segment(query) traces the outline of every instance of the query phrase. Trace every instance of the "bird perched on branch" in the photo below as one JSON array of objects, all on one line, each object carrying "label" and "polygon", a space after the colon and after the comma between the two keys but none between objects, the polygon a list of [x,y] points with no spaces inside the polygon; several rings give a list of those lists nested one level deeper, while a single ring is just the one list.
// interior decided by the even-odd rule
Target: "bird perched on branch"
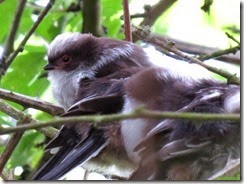
[{"label": "bird perched on branch", "polygon": [[[125,113],[142,105],[148,109],[160,111],[218,113],[240,113],[240,87],[219,82],[212,79],[194,78],[190,76],[185,72],[176,68],[161,68],[152,66],[142,49],[132,43],[105,38],[96,38],[90,35],[77,33],[67,34],[58,35],[50,45],[48,53],[49,63],[44,67],[48,72],[48,76],[53,88],[54,95],[58,101],[67,111],[63,116],[95,114],[107,114],[120,112]],[[59,178],[76,166],[89,162],[95,163],[95,167],[113,165],[133,171],[129,179],[134,180],[206,180],[224,167],[229,159],[240,157],[240,122],[224,121],[202,121],[165,119],[161,120],[144,118],[102,124],[98,127],[92,127],[90,123],[84,124],[67,124],[62,127],[58,135],[47,145],[47,149],[59,148],[57,152],[35,175],[32,179],[39,180],[54,180]]]},{"label": "bird perched on branch", "polygon": [[[142,48],[130,42],[117,40],[103,37],[99,38],[95,37],[90,34],[72,33],[63,33],[55,38],[50,45],[48,51],[48,63],[44,68],[48,73],[48,78],[52,85],[54,96],[59,103],[67,112],[64,116],[91,114],[106,114],[120,112],[123,106],[123,81],[143,68],[153,66]],[[86,124],[67,124],[62,127],[59,134],[46,146],[46,149],[58,148],[59,150],[34,176],[33,179],[38,180],[54,180],[59,178],[76,166],[93,157],[102,150],[99,162],[101,162],[102,168],[110,162],[115,163],[119,158],[118,165],[127,165],[131,165],[130,163],[126,164],[120,160],[123,158],[128,161],[120,136],[120,125],[116,123],[96,129],[91,126],[89,122]]]},{"label": "bird perched on branch", "polygon": [[[127,153],[130,159],[137,163],[138,167],[134,173],[130,177],[131,180],[206,180],[218,172],[225,167],[229,160],[240,158],[240,122],[224,120],[197,120],[168,119],[162,120],[141,118],[136,120],[123,120],[121,124],[121,131]],[[125,82],[125,94],[123,112],[127,112],[138,107],[143,105],[146,109],[161,111],[186,112],[209,113],[240,113],[240,87],[235,85],[230,85],[211,79],[197,79],[193,78],[186,73],[175,69],[155,68],[150,68],[134,75]]]}]

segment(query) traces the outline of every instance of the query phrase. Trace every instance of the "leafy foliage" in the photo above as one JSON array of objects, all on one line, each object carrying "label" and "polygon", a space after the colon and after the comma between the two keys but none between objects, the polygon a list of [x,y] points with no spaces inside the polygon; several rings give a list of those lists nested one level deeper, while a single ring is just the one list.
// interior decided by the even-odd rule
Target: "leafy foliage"
[{"label": "leafy foliage", "polygon": [[[46,45],[57,35],[65,31],[80,31],[82,26],[82,15],[80,11],[68,12],[66,11],[72,3],[78,3],[74,0],[72,1],[56,1],[52,9],[41,23],[26,45],[23,52],[17,56],[13,63],[7,71],[6,75],[1,79],[0,87],[16,92],[24,94],[29,96],[36,97],[46,100],[43,95],[48,92],[49,83],[45,77],[40,77],[43,73],[42,68],[46,62]],[[19,166],[23,167],[26,165],[33,169],[37,164],[43,153],[43,147],[39,145],[45,141],[45,136],[37,131],[30,131],[25,133],[19,144],[8,162],[7,169],[13,169]],[[123,22],[120,17],[123,15],[122,5],[121,1],[107,0],[101,0],[102,6],[102,22],[108,37],[113,37],[119,39],[123,39],[123,33],[121,29]],[[41,10],[43,9],[43,5],[34,4],[42,1],[28,0],[19,27],[15,42],[15,47],[17,46],[32,26]],[[0,48],[4,48],[9,31],[14,17],[14,13],[18,4],[18,0],[0,1],[0,10],[1,14],[0,19],[1,24],[0,29]],[[170,34],[173,26],[178,26],[182,21],[179,13],[177,16],[173,16],[174,7],[167,12],[166,16],[161,16],[152,28],[152,30],[158,33]],[[198,19],[195,20],[201,21],[201,26],[211,27],[212,26],[219,30],[226,29],[228,26],[236,29],[240,29],[240,25],[233,21],[230,25],[210,25],[217,23],[213,21],[205,23],[203,15],[200,20]],[[9,118],[6,114],[0,113],[0,122],[1,126],[13,126],[16,124],[16,120]],[[172,33],[172,36],[181,35],[182,31],[188,27],[181,24],[181,30]],[[44,119],[50,118],[50,115],[40,112],[39,112],[37,117]],[[223,44],[218,47],[223,47],[229,45],[230,41],[226,38],[224,38]],[[16,103],[10,103],[16,108],[21,109],[22,107]],[[182,7],[181,10],[189,13],[191,9]],[[210,14],[206,15],[211,19],[215,19],[210,10]],[[194,12],[201,11],[201,7],[200,4]],[[177,20],[178,18],[179,22],[173,25],[172,20]],[[215,8],[219,6],[221,10],[221,1]],[[197,39],[190,40],[187,37],[186,39],[193,42]],[[0,148],[1,153],[3,150],[3,144]],[[185,20],[185,23],[188,23],[192,20]],[[238,176],[230,179],[237,179],[241,176]],[[139,6],[142,2],[137,0]],[[192,32],[197,35],[197,30]],[[235,33],[237,38],[240,33]],[[188,33],[193,37],[192,33]],[[200,32],[198,37],[201,37]],[[223,36],[218,38],[218,39],[223,38]],[[239,8],[239,6],[232,8]],[[32,116],[37,115],[33,113]]]}]

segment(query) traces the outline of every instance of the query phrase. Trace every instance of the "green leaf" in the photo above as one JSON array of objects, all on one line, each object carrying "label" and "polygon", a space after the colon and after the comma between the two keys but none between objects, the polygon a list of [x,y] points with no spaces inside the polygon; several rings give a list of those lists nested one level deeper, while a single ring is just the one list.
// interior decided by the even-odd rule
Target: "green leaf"
[{"label": "green leaf", "polygon": [[2,12],[0,18],[1,25],[0,28],[0,42],[3,43],[6,36],[9,31],[11,24],[12,24],[14,12],[17,5],[18,0],[9,0],[7,1],[3,1],[0,5],[0,12]]},{"label": "green leaf", "polygon": [[36,147],[36,145],[41,143],[44,141],[44,137],[41,133],[37,132],[29,132],[25,134],[24,135],[16,148],[13,153],[10,160],[9,159],[8,167],[11,168],[18,166],[22,166],[27,164],[33,167],[36,165],[38,160],[40,159],[43,147]]},{"label": "green leaf", "polygon": [[63,15],[64,17],[64,14],[58,13],[49,13],[43,20],[39,26],[38,27],[35,33],[36,35],[41,36],[41,37],[49,42],[51,42],[56,35],[60,33],[62,28],[60,26],[59,27],[60,23],[58,24],[58,22]]},{"label": "green leaf", "polygon": [[122,9],[122,5],[121,1],[115,1],[111,2],[111,0],[102,0],[102,18],[103,26],[105,26],[108,33],[108,36],[111,37],[118,38],[119,40],[119,36],[121,39],[122,34],[119,34],[121,28],[122,22],[120,18],[123,14]]},{"label": "green leaf", "polygon": [[42,95],[42,94],[46,89],[48,85],[48,83],[47,79],[43,78],[39,78],[40,73],[43,71],[43,66],[45,65],[46,61],[44,60],[45,52],[42,46],[34,46],[28,45],[24,53],[18,56],[12,64],[5,76],[3,77],[1,82],[0,87],[13,91],[27,95],[36,97]]}]

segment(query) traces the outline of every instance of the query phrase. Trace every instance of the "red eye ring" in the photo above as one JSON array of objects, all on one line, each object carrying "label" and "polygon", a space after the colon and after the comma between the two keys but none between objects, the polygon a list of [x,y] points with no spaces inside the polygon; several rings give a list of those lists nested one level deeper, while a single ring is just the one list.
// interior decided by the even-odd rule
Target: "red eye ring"
[{"label": "red eye ring", "polygon": [[69,64],[67,63],[71,62],[71,57],[68,55],[64,55],[62,58],[62,62],[66,64]]}]

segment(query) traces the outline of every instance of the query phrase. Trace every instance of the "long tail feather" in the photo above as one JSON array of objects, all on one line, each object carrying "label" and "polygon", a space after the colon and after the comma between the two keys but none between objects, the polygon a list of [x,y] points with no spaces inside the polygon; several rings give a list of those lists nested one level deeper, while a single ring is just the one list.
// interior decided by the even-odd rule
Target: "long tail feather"
[{"label": "long tail feather", "polygon": [[56,180],[58,179],[71,170],[77,166],[82,164],[91,158],[96,156],[107,144],[107,142],[103,135],[104,135],[103,130],[99,129],[93,129],[90,133],[90,134],[86,139],[81,142],[80,142],[74,147],[73,148],[69,147],[63,147],[38,171],[32,179],[33,180]]}]

